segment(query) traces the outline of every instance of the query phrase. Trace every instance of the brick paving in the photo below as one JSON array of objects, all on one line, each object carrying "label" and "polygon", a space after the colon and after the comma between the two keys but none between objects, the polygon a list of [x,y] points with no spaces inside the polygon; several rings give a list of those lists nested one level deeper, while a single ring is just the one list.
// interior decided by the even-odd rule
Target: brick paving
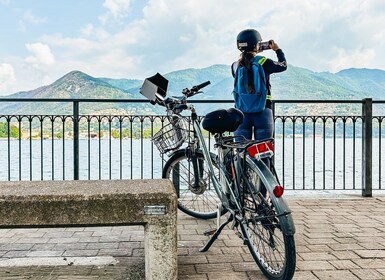
[{"label": "brick paving", "polygon": [[[295,236],[297,252],[297,268],[293,279],[302,280],[325,279],[364,280],[385,279],[385,196],[377,196],[373,198],[364,198],[353,196],[337,199],[328,197],[306,198],[296,195],[287,198],[293,213],[297,231]],[[19,229],[0,229],[0,279],[144,279],[144,267],[143,230],[140,226],[122,227],[45,228]],[[178,261],[179,279],[224,279],[228,280],[257,279],[266,279],[261,273],[239,238],[229,229],[225,229],[219,238],[207,253],[197,252],[207,239],[202,233],[210,227],[214,227],[214,221],[205,221],[194,219],[179,212],[178,221]]]}]

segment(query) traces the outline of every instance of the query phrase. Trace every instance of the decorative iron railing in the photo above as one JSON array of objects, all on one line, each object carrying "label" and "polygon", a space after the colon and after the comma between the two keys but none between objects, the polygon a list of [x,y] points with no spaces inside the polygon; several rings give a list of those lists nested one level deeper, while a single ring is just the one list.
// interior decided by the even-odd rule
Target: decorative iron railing
[{"label": "decorative iron railing", "polygon": [[[147,100],[83,99],[49,99],[1,98],[0,102],[39,104],[51,103],[72,104],[72,114],[51,114],[53,115],[14,114],[0,115],[0,181],[23,180],[68,180],[160,178],[164,160],[151,143],[151,138],[165,122],[165,116],[155,115],[133,115],[81,114],[79,104],[123,103],[134,107],[138,104],[149,104]],[[373,190],[382,190],[384,183],[384,172],[382,162],[385,152],[382,142],[385,136],[382,126],[385,115],[373,115],[373,107],[385,105],[385,101],[375,101],[366,99],[352,101],[330,100],[278,100],[273,102],[273,109],[275,113],[275,163],[281,182],[287,189],[300,190],[362,190],[363,196],[370,196]],[[232,106],[232,100],[195,100],[196,106],[210,105],[213,109],[217,106],[226,107]],[[358,106],[354,114],[346,113],[338,115],[330,114],[328,108],[335,105],[342,106]],[[290,111],[291,106],[300,106],[304,111],[316,113],[301,115]],[[325,108],[325,112],[319,111],[322,104]],[[208,138],[208,143],[212,146],[212,139]]]}]

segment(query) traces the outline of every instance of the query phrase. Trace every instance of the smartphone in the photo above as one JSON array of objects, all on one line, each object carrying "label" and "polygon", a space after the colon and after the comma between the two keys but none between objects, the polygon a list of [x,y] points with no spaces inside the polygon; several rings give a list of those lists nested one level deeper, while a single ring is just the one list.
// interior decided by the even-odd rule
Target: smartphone
[{"label": "smartphone", "polygon": [[267,42],[261,42],[259,43],[260,49],[261,51],[271,49],[270,45],[270,41],[265,41]]}]

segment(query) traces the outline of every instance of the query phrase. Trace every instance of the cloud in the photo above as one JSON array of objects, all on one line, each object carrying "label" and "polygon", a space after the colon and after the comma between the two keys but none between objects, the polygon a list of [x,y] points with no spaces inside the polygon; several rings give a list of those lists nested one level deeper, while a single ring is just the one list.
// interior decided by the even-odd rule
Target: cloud
[{"label": "cloud", "polygon": [[103,8],[104,7],[108,10],[106,14],[99,16],[99,20],[101,21],[103,25],[107,23],[107,21],[111,18],[114,20],[120,20],[128,15],[131,9],[131,0],[105,0],[103,4]]},{"label": "cloud", "polygon": [[[230,1],[224,1],[222,8],[237,12],[232,15],[221,11],[210,16],[207,12],[201,11],[202,15],[194,14],[188,20],[193,20],[195,25],[201,21],[206,28],[203,33],[212,34],[212,37],[202,37],[208,45],[213,58],[220,59],[212,51],[216,49],[221,52],[224,61],[230,59],[231,51],[223,49],[222,44],[226,48],[235,46],[235,36],[240,30],[250,27],[258,29],[265,40],[275,39],[284,50],[289,63],[318,71],[337,71],[350,67],[385,68],[385,59],[382,54],[385,47],[385,31],[377,27],[385,25],[385,6],[382,1],[373,0],[369,1],[359,0],[352,4],[350,0],[332,1],[317,0],[309,1],[276,1],[249,1],[231,9]],[[211,7],[207,7],[207,11],[213,11],[218,3],[210,1]],[[276,58],[272,52],[265,52],[269,57]],[[193,52],[200,46],[198,45],[189,51]],[[264,7],[262,11],[257,7]],[[258,11],[256,14],[250,11]],[[213,22],[204,22],[209,20]]]},{"label": "cloud", "polygon": [[93,24],[89,23],[86,26],[81,29],[81,33],[86,36],[89,36],[93,34],[94,32],[94,28]]},{"label": "cloud", "polygon": [[[108,17],[117,18],[128,14],[131,8],[136,16],[136,20],[126,21],[123,26],[103,25],[88,24],[82,30],[82,37],[45,36],[45,42],[51,46],[60,47],[62,57],[79,65],[105,75],[123,75],[127,77],[142,77],[158,71],[164,73],[179,69],[205,67],[216,63],[230,64],[240,55],[235,45],[235,40],[238,33],[245,28],[255,28],[260,31],[264,40],[275,39],[284,51],[290,64],[304,67],[317,71],[335,71],[351,67],[374,67],[385,68],[385,61],[380,50],[385,48],[384,31],[377,26],[385,26],[385,8],[380,0],[365,1],[357,0],[354,5],[348,0],[335,1],[315,0],[311,2],[307,1],[285,2],[274,0],[250,1],[246,2],[238,0],[213,0],[209,1],[199,0],[150,0],[140,9],[134,10],[134,5],[129,1],[118,1],[106,0],[103,5],[108,9]],[[263,54],[275,59],[275,54],[271,51]]]},{"label": "cloud", "polygon": [[0,95],[6,95],[12,93],[10,92],[9,92],[15,84],[16,83],[16,79],[14,70],[11,64],[5,63],[1,63],[0,66]]},{"label": "cloud", "polygon": [[[57,60],[60,60],[60,71],[64,74],[75,69],[83,71],[91,75],[100,76],[127,77],[127,75],[132,75],[140,71],[142,54],[130,55],[127,51],[128,47],[136,43],[128,36],[124,36],[120,33],[116,34],[110,34],[101,30],[95,30],[89,26],[84,30],[88,36],[93,38],[69,37],[64,37],[60,35],[48,36],[43,37],[44,42],[48,43],[53,48],[57,49]],[[55,68],[59,66],[57,62]]]},{"label": "cloud", "polygon": [[108,9],[112,16],[117,17],[124,15],[129,11],[130,7],[130,0],[105,0],[103,4],[104,7]]},{"label": "cloud", "polygon": [[350,68],[362,68],[363,66],[362,61],[372,61],[375,57],[375,52],[374,50],[369,48],[370,49],[359,50],[355,49],[348,51],[344,50],[346,49],[336,49],[337,55],[332,58],[331,59],[331,71],[336,72],[343,69]]},{"label": "cloud", "polygon": [[26,31],[27,33],[27,26],[31,25],[39,25],[47,23],[47,19],[45,18],[39,17],[35,15],[29,10],[28,10],[24,12],[22,19],[21,18],[18,22],[18,30],[25,33]]},{"label": "cloud", "polygon": [[31,65],[36,68],[44,67],[53,65],[55,62],[55,58],[51,51],[50,47],[49,46],[42,43],[34,43],[32,44],[26,44],[26,47],[28,51],[32,53],[33,54],[27,57],[26,57],[25,61],[26,63]]},{"label": "cloud", "polygon": [[[48,74],[53,78],[58,78],[72,70],[80,70],[94,76],[137,78],[142,79],[157,72],[165,73],[186,68],[195,68],[206,67],[217,63],[230,65],[239,55],[235,42],[237,34],[245,28],[255,28],[260,31],[264,40],[275,39],[279,45],[283,49],[290,64],[318,71],[338,71],[345,68],[358,67],[385,69],[385,58],[382,54],[385,47],[385,30],[377,27],[385,25],[385,7],[382,0],[358,0],[353,4],[348,0],[334,1],[330,0],[296,1],[263,0],[253,1],[229,0],[167,0],[131,1],[105,0],[103,4],[106,12],[99,16],[106,17],[104,23],[98,20],[98,15],[94,15],[94,21],[85,22],[81,28],[70,33],[59,33],[47,32],[35,40],[40,43],[27,44],[26,48],[31,53],[23,61],[42,77]],[[275,54],[268,50],[264,55],[276,59]]]},{"label": "cloud", "polygon": [[35,15],[30,11],[29,10],[24,13],[23,18],[24,20],[32,24],[39,25],[37,24],[42,24],[47,22],[47,19],[45,18],[39,17]]}]

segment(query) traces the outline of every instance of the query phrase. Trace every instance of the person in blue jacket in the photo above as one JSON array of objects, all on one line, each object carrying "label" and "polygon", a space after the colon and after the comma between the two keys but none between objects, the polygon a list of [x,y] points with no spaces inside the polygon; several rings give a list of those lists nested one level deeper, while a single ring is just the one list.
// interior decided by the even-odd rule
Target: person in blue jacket
[{"label": "person in blue jacket", "polygon": [[[285,56],[282,50],[274,40],[269,40],[267,48],[275,51],[278,59],[277,61],[264,57],[259,62],[263,67],[267,89],[267,95],[265,109],[260,112],[254,113],[248,113],[244,112],[244,118],[243,122],[234,133],[235,136],[242,136],[250,140],[254,135],[254,140],[261,140],[273,137],[274,122],[273,118],[271,96],[270,74],[286,71],[287,67]],[[240,32],[237,37],[237,47],[241,52],[240,59],[232,64],[232,70],[233,78],[236,73],[238,67],[246,67],[248,72],[248,78],[249,87],[253,87],[252,80],[254,74],[251,65],[253,60],[258,54],[264,50],[262,47],[262,38],[259,32],[253,29],[247,29]]]}]

